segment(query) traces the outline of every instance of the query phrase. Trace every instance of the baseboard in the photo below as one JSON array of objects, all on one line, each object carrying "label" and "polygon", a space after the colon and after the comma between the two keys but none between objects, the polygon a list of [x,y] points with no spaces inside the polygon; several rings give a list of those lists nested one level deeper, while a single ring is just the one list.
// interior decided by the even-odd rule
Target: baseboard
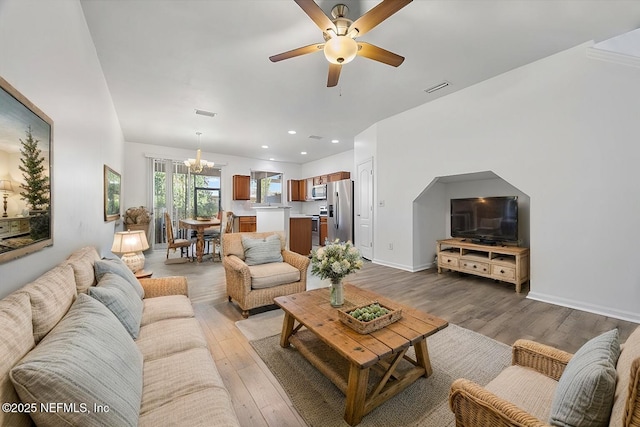
[{"label": "baseboard", "polygon": [[639,314],[622,310],[618,310],[603,306],[585,303],[573,300],[536,292],[530,291],[526,298],[538,301],[552,304],[588,312],[596,314],[636,323],[640,323],[640,316]]},{"label": "baseboard", "polygon": [[395,268],[406,271],[411,272],[416,272],[425,270],[434,267],[436,263],[428,263],[416,266],[408,266],[408,265],[392,263],[374,258],[371,262],[380,265]]},{"label": "baseboard", "polygon": [[374,258],[372,261],[372,263],[380,265],[394,268],[406,271],[413,272],[413,270],[412,266],[408,266],[403,264],[398,264],[385,261]]}]

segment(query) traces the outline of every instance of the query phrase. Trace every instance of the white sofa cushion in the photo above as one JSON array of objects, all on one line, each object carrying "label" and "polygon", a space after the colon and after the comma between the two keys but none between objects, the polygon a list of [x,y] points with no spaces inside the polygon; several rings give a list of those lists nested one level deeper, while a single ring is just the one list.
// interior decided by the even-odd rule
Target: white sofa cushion
[{"label": "white sofa cushion", "polygon": [[274,234],[264,238],[251,238],[243,237],[242,242],[244,250],[245,262],[248,266],[268,263],[281,262],[283,261],[281,250],[281,243],[278,235]]},{"label": "white sofa cushion", "polygon": [[133,273],[120,259],[116,258],[117,259],[105,259],[97,261],[94,264],[95,275],[98,282],[99,282],[104,274],[109,273],[114,273],[119,275],[128,281],[142,300],[144,297],[144,290],[143,288]]},{"label": "white sofa cushion", "polygon": [[577,427],[603,427],[608,425],[611,412],[616,384],[616,365],[620,352],[618,330],[615,329],[604,333],[588,341],[571,358],[558,382],[551,408],[549,419],[551,425],[562,427],[572,426]]},{"label": "white sofa cushion", "polygon": [[67,260],[67,262],[73,267],[76,283],[77,293],[86,293],[88,288],[95,285],[96,283],[94,268],[94,263],[100,260],[100,257],[95,247],[89,246],[80,249],[71,254]]},{"label": "white sofa cushion", "polygon": [[[80,425],[103,426],[137,426],[142,392],[142,356],[128,333],[114,315],[99,302],[85,294],[79,294],[68,313],[52,331],[10,371],[10,377],[22,401],[28,402],[76,404],[65,411],[62,407],[54,412],[35,411],[31,415],[37,425],[57,426]],[[94,413],[93,403],[109,406],[107,412]]]},{"label": "white sofa cushion", "polygon": [[134,289],[126,280],[119,275],[112,273],[105,273],[96,286],[88,288],[88,294],[102,303],[114,314],[134,339],[138,338],[143,310],[143,302]]},{"label": "white sofa cushion", "polygon": [[191,302],[187,296],[183,295],[170,295],[151,298],[145,298],[143,301],[143,310],[141,327],[161,320],[176,318],[185,318],[194,317],[194,311]]},{"label": "white sofa cushion", "polygon": [[558,382],[530,368],[524,367],[517,365],[512,365],[503,370],[503,371],[484,388],[499,397],[514,404],[540,420],[545,420],[549,418],[551,404]]},{"label": "white sofa cushion", "polygon": [[66,263],[53,268],[21,289],[29,295],[31,304],[33,332],[36,345],[62,318],[71,306],[77,293],[74,274],[72,267]]},{"label": "white sofa cushion", "polygon": [[171,319],[163,320],[146,325],[141,328],[136,344],[142,353],[145,363],[149,361],[194,348],[208,348],[199,324],[195,318],[185,318],[183,319]]},{"label": "white sofa cushion", "polygon": [[[19,403],[20,400],[10,379],[9,373],[12,367],[30,351],[35,345],[31,316],[31,307],[28,293],[18,291],[0,300],[0,325],[2,325],[2,338],[0,342],[0,388],[0,403]],[[13,427],[30,426],[33,422],[26,411],[0,411],[0,425]]]},{"label": "white sofa cushion", "polygon": [[[640,327],[637,327],[632,333],[621,347],[621,352],[616,365],[617,378],[612,411],[609,427],[619,427],[622,423],[623,418],[625,414],[625,408],[630,389],[631,374],[633,374],[632,368],[632,364],[636,359],[640,358]],[[632,380],[637,381],[637,377]]]},{"label": "white sofa cushion", "polygon": [[290,264],[283,262],[276,262],[272,263],[249,266],[251,277],[251,289],[264,289],[284,284],[298,282],[300,279],[300,271]]}]

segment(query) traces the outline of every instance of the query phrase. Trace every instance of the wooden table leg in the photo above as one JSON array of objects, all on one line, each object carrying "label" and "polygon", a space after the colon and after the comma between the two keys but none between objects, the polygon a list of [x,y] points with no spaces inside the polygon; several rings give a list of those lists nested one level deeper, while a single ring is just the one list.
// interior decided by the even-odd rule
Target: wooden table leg
[{"label": "wooden table leg", "polygon": [[285,348],[289,346],[289,338],[292,334],[294,324],[294,320],[295,320],[293,316],[286,312],[285,313],[282,330],[280,343],[281,347]]},{"label": "wooden table leg", "polygon": [[197,260],[198,262],[202,262],[204,250],[204,230],[198,227],[197,231],[196,252]]},{"label": "wooden table leg", "polygon": [[351,363],[350,366],[347,390],[346,395],[346,403],[344,419],[349,425],[354,426],[360,423],[364,415],[364,411],[366,398],[366,393],[370,368],[361,369],[358,365]]},{"label": "wooden table leg", "polygon": [[417,364],[425,369],[425,373],[424,377],[428,377],[433,373],[431,365],[427,345],[427,341],[425,337],[422,340],[414,344],[414,348],[416,356],[416,360]]}]

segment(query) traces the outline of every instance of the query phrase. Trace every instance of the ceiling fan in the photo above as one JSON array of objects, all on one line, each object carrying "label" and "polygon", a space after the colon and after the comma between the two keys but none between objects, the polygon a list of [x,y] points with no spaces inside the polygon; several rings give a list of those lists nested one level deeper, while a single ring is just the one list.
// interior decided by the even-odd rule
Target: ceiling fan
[{"label": "ceiling fan", "polygon": [[357,56],[361,56],[396,67],[404,62],[404,57],[371,44],[354,40],[369,31],[411,2],[413,0],[384,0],[359,18],[353,22],[347,18],[348,10],[347,5],[339,4],[333,7],[331,13],[333,20],[329,18],[313,0],[294,0],[322,31],[326,42],[309,45],[271,56],[270,61],[275,62],[323,50],[326,58],[330,62],[329,67],[327,87],[337,86],[342,66],[351,61]]}]

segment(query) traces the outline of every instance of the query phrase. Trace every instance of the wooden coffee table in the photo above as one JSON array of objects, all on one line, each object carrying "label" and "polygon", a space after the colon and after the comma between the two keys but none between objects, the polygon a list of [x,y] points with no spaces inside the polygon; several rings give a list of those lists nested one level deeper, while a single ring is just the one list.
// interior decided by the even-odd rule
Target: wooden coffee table
[{"label": "wooden coffee table", "polygon": [[[275,298],[275,302],[285,311],[280,345],[285,348],[291,344],[320,371],[332,381],[346,396],[344,420],[352,426],[359,424],[362,417],[421,377],[428,377],[432,373],[426,338],[447,326],[447,321],[393,301],[373,292],[345,284],[345,303],[342,310],[376,301],[388,307],[402,310],[402,319],[370,334],[361,335],[340,321],[336,309],[330,306],[329,290],[325,288]],[[410,346],[414,347],[416,358],[410,358],[406,353]],[[370,376],[373,368],[375,375]]]}]

